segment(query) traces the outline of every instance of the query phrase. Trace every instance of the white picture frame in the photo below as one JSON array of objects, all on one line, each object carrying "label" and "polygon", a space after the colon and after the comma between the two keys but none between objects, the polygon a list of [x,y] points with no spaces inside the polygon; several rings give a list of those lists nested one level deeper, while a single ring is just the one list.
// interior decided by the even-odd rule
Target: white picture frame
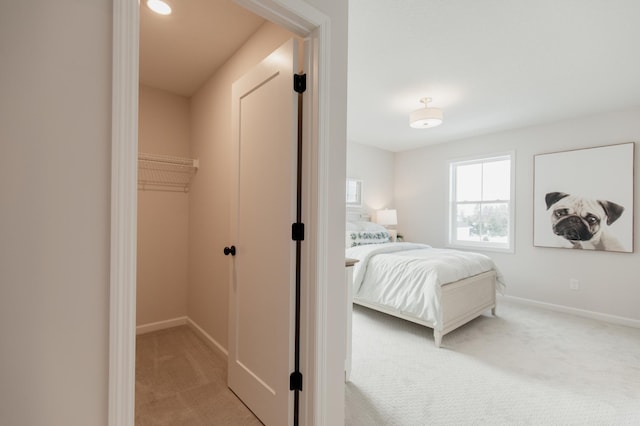
[{"label": "white picture frame", "polygon": [[345,202],[347,207],[358,208],[362,207],[362,188],[363,184],[362,180],[357,179],[347,178],[346,181],[346,198]]}]

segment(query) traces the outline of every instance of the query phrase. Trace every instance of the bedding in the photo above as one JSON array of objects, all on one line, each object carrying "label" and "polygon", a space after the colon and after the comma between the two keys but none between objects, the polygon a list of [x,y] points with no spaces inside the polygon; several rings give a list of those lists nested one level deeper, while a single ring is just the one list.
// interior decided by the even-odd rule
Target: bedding
[{"label": "bedding", "polygon": [[384,311],[392,314],[397,313],[402,317],[417,318],[422,323],[430,324],[437,332],[443,331],[443,305],[441,296],[442,286],[490,271],[496,271],[496,284],[500,287],[504,286],[502,276],[491,259],[483,254],[449,249],[434,248],[425,244],[405,242],[396,242],[354,246],[346,249],[346,257],[359,260],[354,266],[353,277],[353,293],[355,303],[361,302],[370,307],[384,307]]}]

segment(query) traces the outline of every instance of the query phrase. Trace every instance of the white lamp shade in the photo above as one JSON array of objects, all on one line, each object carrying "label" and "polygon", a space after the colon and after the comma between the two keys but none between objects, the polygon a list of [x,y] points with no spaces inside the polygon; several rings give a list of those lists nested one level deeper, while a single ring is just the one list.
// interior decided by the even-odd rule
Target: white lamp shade
[{"label": "white lamp shade", "polygon": [[394,209],[386,209],[377,211],[376,216],[376,223],[384,226],[391,225],[397,225],[397,211]]},{"label": "white lamp shade", "polygon": [[428,107],[428,103],[432,100],[428,96],[419,100],[424,104],[424,108],[419,109],[412,112],[409,117],[410,127],[421,129],[435,127],[441,124],[443,120],[443,114],[441,109],[433,107]]},{"label": "white lamp shade", "polygon": [[438,108],[430,107],[427,107],[413,111],[410,115],[410,126],[413,128],[428,128],[437,126],[441,124],[443,120],[443,115],[442,111]]}]

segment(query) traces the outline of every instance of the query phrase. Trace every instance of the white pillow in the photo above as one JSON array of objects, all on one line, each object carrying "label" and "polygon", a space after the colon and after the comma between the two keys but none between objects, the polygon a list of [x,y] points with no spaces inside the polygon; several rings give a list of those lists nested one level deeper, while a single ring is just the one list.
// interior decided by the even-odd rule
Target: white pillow
[{"label": "white pillow", "polygon": [[389,233],[385,230],[383,231],[347,231],[345,239],[345,246],[346,248],[364,245],[377,244],[387,243],[391,241]]}]

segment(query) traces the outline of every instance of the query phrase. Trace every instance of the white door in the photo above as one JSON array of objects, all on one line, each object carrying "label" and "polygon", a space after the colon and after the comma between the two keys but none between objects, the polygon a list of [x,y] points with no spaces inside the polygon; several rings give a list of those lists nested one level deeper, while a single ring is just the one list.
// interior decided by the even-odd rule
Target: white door
[{"label": "white door", "polygon": [[295,244],[291,236],[291,227],[295,220],[297,129],[297,95],[293,89],[293,75],[297,49],[295,40],[291,39],[232,85],[232,114],[236,161],[232,192],[236,198],[231,210],[231,233],[236,251],[233,261],[233,269],[230,295],[229,328],[228,385],[265,425],[286,425],[291,423],[293,395],[289,388],[289,376],[293,369],[293,353],[295,270]]}]

